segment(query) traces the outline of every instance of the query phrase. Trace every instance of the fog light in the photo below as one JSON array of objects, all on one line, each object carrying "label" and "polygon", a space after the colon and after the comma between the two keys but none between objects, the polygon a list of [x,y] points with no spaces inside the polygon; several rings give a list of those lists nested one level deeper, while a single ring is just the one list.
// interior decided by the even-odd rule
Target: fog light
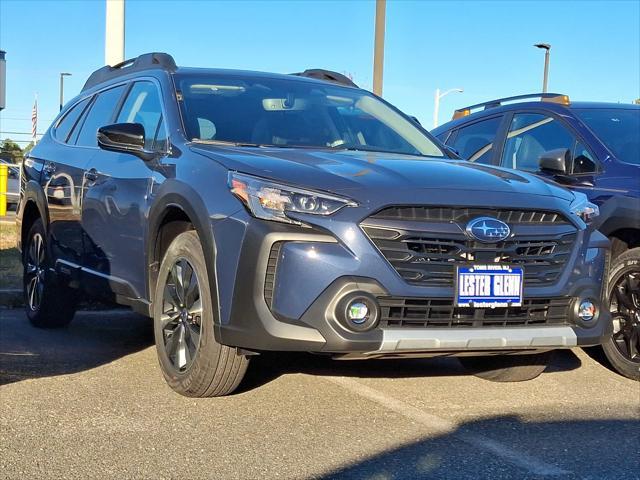
[{"label": "fog light", "polygon": [[586,299],[581,301],[578,308],[578,317],[582,320],[588,322],[594,319],[596,314],[596,307],[594,303],[590,299]]},{"label": "fog light", "polygon": [[348,319],[354,323],[359,324],[364,323],[367,319],[369,315],[369,309],[366,304],[358,301],[356,301],[351,303],[348,307]]},{"label": "fog light", "polygon": [[338,302],[336,310],[336,318],[346,327],[350,330],[358,332],[363,332],[373,329],[377,325],[379,314],[379,310],[376,298],[366,292],[353,292],[346,295]]}]

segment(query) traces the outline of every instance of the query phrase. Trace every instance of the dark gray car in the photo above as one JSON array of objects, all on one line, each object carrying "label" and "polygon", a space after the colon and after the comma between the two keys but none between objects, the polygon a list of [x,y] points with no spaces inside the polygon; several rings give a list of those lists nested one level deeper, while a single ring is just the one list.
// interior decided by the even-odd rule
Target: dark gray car
[{"label": "dark gray car", "polygon": [[527,174],[452,159],[427,132],[382,99],[358,88],[298,76],[178,67],[167,54],[149,54],[115,67],[106,67],[92,74],[82,92],[66,106],[24,163],[25,183],[18,214],[25,267],[25,293],[29,318],[38,326],[60,326],[72,320],[78,291],[111,299],[154,318],[157,352],[164,376],[172,388],[189,397],[230,394],[242,379],[250,357],[263,351],[307,351],[345,358],[457,355],[476,374],[499,382],[531,379],[543,372],[552,349],[600,344],[611,331],[611,318],[600,302],[609,242],[589,224],[598,211],[584,196]]}]

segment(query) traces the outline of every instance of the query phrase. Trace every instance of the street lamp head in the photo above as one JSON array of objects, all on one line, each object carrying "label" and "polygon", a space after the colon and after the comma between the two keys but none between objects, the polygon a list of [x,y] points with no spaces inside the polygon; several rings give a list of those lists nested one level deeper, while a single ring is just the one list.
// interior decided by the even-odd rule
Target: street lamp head
[{"label": "street lamp head", "polygon": [[60,75],[61,76],[70,76],[73,74],[65,72],[61,72]]},{"label": "street lamp head", "polygon": [[551,49],[551,45],[549,44],[544,43],[540,43],[538,44],[534,44],[534,46],[538,48],[547,50],[547,51]]}]

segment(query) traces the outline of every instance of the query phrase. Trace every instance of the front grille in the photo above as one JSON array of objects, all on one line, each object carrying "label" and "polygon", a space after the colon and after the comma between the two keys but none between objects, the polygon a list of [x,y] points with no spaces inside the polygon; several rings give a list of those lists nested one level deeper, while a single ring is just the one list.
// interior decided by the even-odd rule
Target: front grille
[{"label": "front grille", "polygon": [[470,328],[481,327],[521,327],[538,325],[559,325],[568,324],[569,311],[571,304],[571,298],[537,299],[529,299],[524,301],[522,307],[482,308],[456,307],[451,299],[434,299],[383,297],[378,298],[381,309],[381,317],[379,326],[383,328],[446,328],[465,327]]},{"label": "front grille", "polygon": [[545,211],[501,209],[497,210],[482,208],[457,208],[416,206],[418,207],[392,207],[382,210],[370,217],[371,219],[442,222],[466,223],[474,217],[489,216],[512,225],[517,224],[570,224],[560,213]]},{"label": "front grille", "polygon": [[271,309],[274,290],[277,270],[277,266],[279,257],[283,242],[277,242],[272,245],[267,265],[264,288],[264,297],[267,304]]},{"label": "front grille", "polygon": [[[543,286],[555,283],[563,271],[570,256],[577,237],[577,229],[559,213],[517,210],[498,210],[463,208],[395,207],[385,209],[365,220],[361,226],[370,239],[405,281],[414,285],[436,287],[453,287],[456,265],[498,263],[524,267],[524,286]],[[464,232],[467,222],[479,216],[490,216],[507,222],[515,233],[511,238],[497,243],[483,243],[469,238]]]}]

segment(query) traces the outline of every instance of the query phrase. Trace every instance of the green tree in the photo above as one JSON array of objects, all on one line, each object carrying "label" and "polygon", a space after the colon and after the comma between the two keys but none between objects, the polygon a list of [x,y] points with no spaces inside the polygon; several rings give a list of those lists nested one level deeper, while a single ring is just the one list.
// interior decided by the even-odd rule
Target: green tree
[{"label": "green tree", "polygon": [[26,145],[22,151],[22,155],[25,156],[30,152],[35,145],[33,141],[30,142],[30,143]]},{"label": "green tree", "polygon": [[8,138],[2,142],[2,144],[0,147],[0,158],[4,159],[13,163],[21,163],[23,156],[23,152],[20,146],[15,142]]}]

